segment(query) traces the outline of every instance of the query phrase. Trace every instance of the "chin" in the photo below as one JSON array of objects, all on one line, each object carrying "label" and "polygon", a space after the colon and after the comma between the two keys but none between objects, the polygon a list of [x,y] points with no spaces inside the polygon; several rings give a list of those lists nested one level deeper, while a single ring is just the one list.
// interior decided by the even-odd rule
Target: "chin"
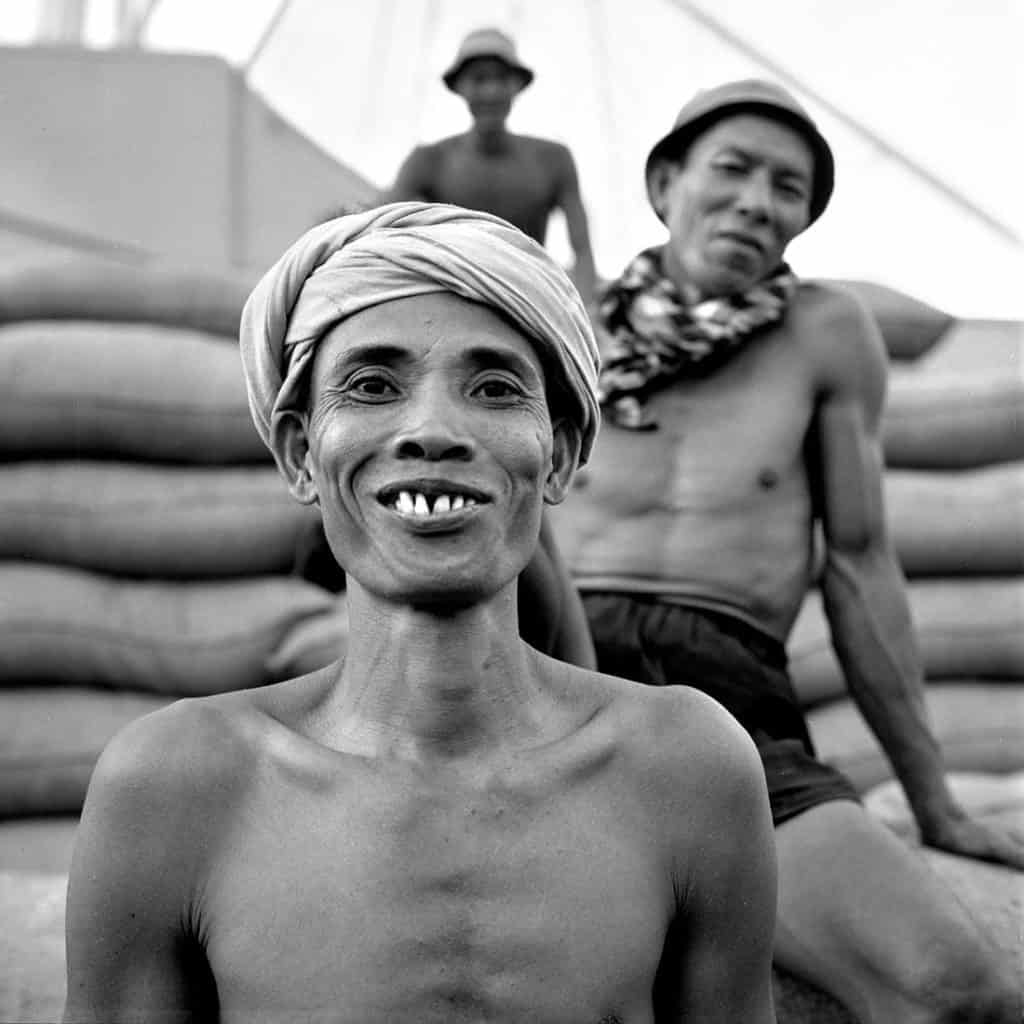
[{"label": "chin", "polygon": [[485,602],[500,592],[508,581],[499,577],[491,567],[481,572],[446,570],[435,565],[420,570],[407,566],[388,574],[360,581],[365,588],[391,603],[429,609],[457,611],[467,607]]},{"label": "chin", "polygon": [[709,297],[726,297],[743,294],[753,287],[764,277],[759,268],[755,269],[747,267],[741,268],[729,266],[721,266],[709,270],[704,279],[698,286],[703,293]]}]

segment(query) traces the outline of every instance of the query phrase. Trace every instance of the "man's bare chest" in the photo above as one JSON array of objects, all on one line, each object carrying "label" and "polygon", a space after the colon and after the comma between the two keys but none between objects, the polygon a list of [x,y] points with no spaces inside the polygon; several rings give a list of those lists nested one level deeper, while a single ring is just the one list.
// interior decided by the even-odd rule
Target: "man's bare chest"
[{"label": "man's bare chest", "polygon": [[526,155],[514,153],[499,157],[485,157],[453,152],[439,163],[436,185],[437,195],[441,201],[454,202],[474,208],[491,208],[497,206],[537,215],[549,213],[556,203],[556,183],[553,173],[542,161]]},{"label": "man's bare chest", "polygon": [[625,825],[626,816],[587,800],[545,799],[499,788],[477,793],[442,793],[427,787],[398,794],[371,790],[354,799],[325,801],[325,793],[292,792],[249,825],[218,863],[216,894],[207,905],[208,955],[223,998],[237,1005],[264,1005],[267,999],[317,1008],[333,1004],[343,992],[353,1013],[338,1020],[373,1019],[381,1006],[390,1007],[388,1020],[417,1019],[415,1007],[447,1006],[442,1019],[460,1019],[453,1006],[475,1007],[466,1020],[491,1008],[548,1000],[542,978],[557,976],[564,987],[601,977],[608,993],[650,984],[663,939],[671,890],[654,854]]},{"label": "man's bare chest", "polygon": [[814,394],[799,369],[744,353],[710,377],[676,381],[650,395],[644,410],[652,429],[637,431],[605,423],[589,464],[579,476],[580,498],[615,506],[621,501],[629,505],[618,510],[627,515],[634,508],[723,508],[754,501],[805,480],[806,441],[814,423]]}]

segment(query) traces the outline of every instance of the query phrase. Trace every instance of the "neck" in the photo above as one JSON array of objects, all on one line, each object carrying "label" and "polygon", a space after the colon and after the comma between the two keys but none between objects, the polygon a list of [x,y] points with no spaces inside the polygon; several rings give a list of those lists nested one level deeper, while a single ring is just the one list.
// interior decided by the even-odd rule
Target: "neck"
[{"label": "neck", "polygon": [[510,136],[504,122],[492,125],[482,125],[475,122],[468,134],[474,148],[477,152],[489,155],[499,154],[507,149]]},{"label": "neck", "polygon": [[414,758],[456,758],[477,751],[497,748],[538,733],[543,721],[537,710],[540,696],[533,658],[518,634],[515,582],[485,603],[455,610],[396,606],[375,597],[349,580],[349,640],[346,655],[325,713],[331,717],[328,726],[345,747],[369,755],[388,753]]},{"label": "neck", "polygon": [[694,282],[687,274],[673,247],[669,245],[662,249],[661,260],[663,273],[672,281],[683,300],[687,305],[692,305],[705,299],[719,297],[708,293]]}]

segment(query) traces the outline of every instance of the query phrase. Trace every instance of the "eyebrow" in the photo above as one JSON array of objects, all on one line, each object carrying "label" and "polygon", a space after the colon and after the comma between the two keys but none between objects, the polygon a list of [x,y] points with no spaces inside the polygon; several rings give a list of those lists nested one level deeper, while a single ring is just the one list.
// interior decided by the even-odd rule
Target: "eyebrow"
[{"label": "eyebrow", "polygon": [[351,364],[361,364],[370,363],[394,365],[410,358],[410,354],[406,350],[399,346],[380,343],[358,344],[344,348],[336,355],[331,364],[333,370],[342,369]]},{"label": "eyebrow", "polygon": [[522,375],[531,374],[543,380],[543,371],[538,372],[538,368],[528,359],[512,348],[499,344],[471,346],[466,349],[465,354],[468,360],[484,367],[506,367],[514,370]]},{"label": "eyebrow", "polygon": [[[744,148],[742,144],[729,142],[723,143],[721,147],[714,155],[718,156],[727,153],[738,155],[746,159],[759,159],[759,154],[749,149]],[[811,182],[814,173],[807,171],[788,162],[782,161],[777,165],[782,174],[788,176],[796,178],[804,182]]]},{"label": "eyebrow", "polygon": [[[415,357],[410,351],[399,345],[380,343],[363,343],[344,348],[333,360],[331,367],[336,372],[352,365],[372,364],[393,366],[412,361]],[[514,370],[521,375],[532,375],[543,381],[543,369],[539,370],[530,360],[509,346],[498,343],[484,345],[469,345],[461,353],[467,361],[483,368],[500,367]]]}]

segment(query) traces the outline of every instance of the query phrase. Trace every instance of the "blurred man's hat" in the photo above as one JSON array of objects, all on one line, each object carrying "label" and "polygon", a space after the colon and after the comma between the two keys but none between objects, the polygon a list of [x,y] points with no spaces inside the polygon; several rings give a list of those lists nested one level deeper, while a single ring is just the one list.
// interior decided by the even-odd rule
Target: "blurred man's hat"
[{"label": "blurred man's hat", "polygon": [[827,205],[834,187],[834,161],[831,149],[808,113],[790,93],[775,83],[758,79],[747,79],[731,82],[698,92],[681,109],[670,132],[657,142],[650,152],[645,167],[648,195],[651,199],[652,170],[657,163],[664,160],[679,160],[699,135],[723,118],[741,113],[753,113],[772,118],[794,129],[808,143],[814,158],[815,167],[810,202],[810,223],[819,217]]},{"label": "blurred man's hat", "polygon": [[453,63],[443,75],[443,81],[448,88],[454,91],[458,77],[468,62],[480,58],[496,58],[518,74],[521,80],[520,90],[525,89],[533,80],[535,73],[518,60],[515,45],[511,38],[499,30],[492,28],[481,28],[471,32],[463,39]]}]

